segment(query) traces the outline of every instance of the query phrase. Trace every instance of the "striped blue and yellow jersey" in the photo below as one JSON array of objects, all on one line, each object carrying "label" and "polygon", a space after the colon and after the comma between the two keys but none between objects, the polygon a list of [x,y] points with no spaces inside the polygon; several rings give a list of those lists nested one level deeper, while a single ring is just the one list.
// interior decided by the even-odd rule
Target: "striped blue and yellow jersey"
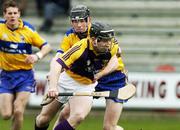
[{"label": "striped blue and yellow jersey", "polygon": [[63,53],[73,46],[76,42],[80,41],[80,39],[76,33],[75,32],[73,28],[70,28],[65,34],[63,39],[60,44],[60,46],[57,52],[62,53]]},{"label": "striped blue and yellow jersey", "polygon": [[25,63],[25,59],[27,55],[32,54],[32,46],[38,47],[39,49],[47,43],[36,31],[32,25],[27,22],[23,21],[24,20],[19,19],[20,24],[18,28],[14,30],[9,29],[6,24],[6,21],[2,20],[0,22],[0,69],[7,70],[5,71],[24,70],[28,70],[32,69],[33,65],[34,64],[27,64]]},{"label": "striped blue and yellow jersey", "polygon": [[66,69],[66,71],[70,76],[76,80],[81,83],[86,84],[92,83],[92,82],[94,78],[94,73],[96,73],[96,71],[104,68],[107,64],[111,58],[113,56],[117,54],[118,50],[118,44],[113,44],[112,48],[110,52],[105,54],[100,54],[98,55],[93,49],[92,42],[91,44],[87,38],[86,39],[82,39],[82,40],[76,43],[68,50],[62,54],[58,56],[57,62],[62,65],[62,67]]},{"label": "striped blue and yellow jersey", "polygon": [[[81,40],[75,32],[76,31],[72,28],[68,29],[70,30],[67,30],[64,37],[60,43],[60,46],[58,51],[56,52],[62,53],[66,51],[70,48],[77,42]],[[88,27],[87,38],[89,36],[91,24],[89,24]]]}]

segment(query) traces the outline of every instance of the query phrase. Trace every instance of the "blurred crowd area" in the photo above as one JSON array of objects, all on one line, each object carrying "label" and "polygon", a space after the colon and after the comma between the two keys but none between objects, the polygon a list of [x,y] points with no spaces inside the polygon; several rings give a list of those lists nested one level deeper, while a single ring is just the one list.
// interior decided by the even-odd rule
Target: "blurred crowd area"
[{"label": "blurred crowd area", "polygon": [[[52,4],[52,6],[55,6],[53,7],[57,6],[57,7],[62,9],[64,12],[65,13],[69,14],[67,13],[69,13],[70,5],[70,0],[31,0],[33,1],[29,0],[14,0],[18,2],[21,10],[22,15],[28,15],[30,14],[26,14],[27,10],[29,10],[36,9],[33,11],[37,11],[33,13],[37,13],[38,16],[43,16],[44,14],[44,10],[46,10],[46,6]],[[0,4],[2,5],[4,1],[7,1],[5,0],[0,0]],[[1,6],[1,10],[2,12],[2,8]]]},{"label": "blurred crowd area", "polygon": [[[180,19],[179,15],[180,9],[180,0],[110,0],[112,1],[106,0],[17,0],[20,4],[24,20],[28,21],[35,26],[38,32],[52,45],[54,50],[52,54],[54,54],[59,46],[60,41],[63,36],[65,32],[70,26],[69,16],[69,12],[72,6],[79,4],[85,4],[90,8],[92,16],[92,21],[102,21],[108,23],[112,25],[116,32],[116,36],[122,49],[123,58],[129,72],[171,72],[175,73],[180,72],[180,61],[178,59],[180,52]],[[36,65],[36,69],[44,71],[48,71],[49,67],[47,64],[52,57],[50,54],[49,56]],[[3,0],[0,0],[1,6]]]},{"label": "blurred crowd area", "polygon": [[[69,14],[71,3],[71,1],[69,0],[32,0],[34,1],[26,0],[16,0],[19,4],[19,6],[21,10],[21,15],[25,17],[27,16],[28,17],[34,16],[38,17],[42,17],[43,18],[43,22],[38,30],[44,32],[49,32],[51,29],[53,25],[54,18],[60,16],[58,15],[66,16],[66,18]],[[0,0],[0,4],[2,5],[4,0]]]}]

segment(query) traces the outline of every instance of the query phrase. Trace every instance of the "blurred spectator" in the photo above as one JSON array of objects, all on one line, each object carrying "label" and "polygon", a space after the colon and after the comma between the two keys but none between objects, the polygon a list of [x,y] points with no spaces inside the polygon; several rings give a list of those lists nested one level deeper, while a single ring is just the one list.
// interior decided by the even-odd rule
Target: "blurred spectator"
[{"label": "blurred spectator", "polygon": [[[0,0],[0,5],[4,4],[3,3],[3,0]],[[2,11],[2,6],[0,8],[0,12],[3,12]],[[1,17],[2,15],[2,13],[0,15]]]},{"label": "blurred spectator", "polygon": [[[21,11],[21,16],[24,16],[25,14],[26,9],[25,11],[26,7],[27,9],[27,0],[13,0],[16,1],[18,3],[20,11]],[[4,4],[2,3],[6,1],[7,0],[0,0],[0,5]],[[2,11],[2,8],[0,8],[1,13]],[[1,5],[1,7],[2,7],[2,6]],[[3,14],[1,14],[1,15],[2,15]]]},{"label": "blurred spectator", "polygon": [[44,12],[43,13],[44,7],[44,0],[35,0],[36,4],[36,8],[37,10],[38,16],[43,16]]},{"label": "blurred spectator", "polygon": [[26,12],[27,4],[27,0],[15,0],[18,2],[21,13],[21,16],[24,16]]},{"label": "blurred spectator", "polygon": [[44,11],[44,21],[41,27],[40,26],[40,31],[47,32],[49,32],[51,29],[53,25],[53,21],[54,17],[61,14],[61,15],[65,14],[63,15],[67,15],[69,14],[70,4],[70,0],[45,0]]}]

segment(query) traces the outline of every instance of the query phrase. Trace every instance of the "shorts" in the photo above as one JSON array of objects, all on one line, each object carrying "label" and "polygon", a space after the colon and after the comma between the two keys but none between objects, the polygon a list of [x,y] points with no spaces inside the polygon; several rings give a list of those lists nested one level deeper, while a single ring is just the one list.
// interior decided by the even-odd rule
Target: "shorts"
[{"label": "shorts", "polygon": [[[113,72],[105,76],[104,76],[98,80],[98,84],[95,88],[96,91],[109,91],[118,90],[120,88],[124,87],[126,84],[126,75],[123,73],[119,71],[114,71],[116,72]],[[127,100],[121,100],[117,98],[107,98],[106,96],[106,99],[111,99],[115,102],[124,103],[122,102],[127,102]]]},{"label": "shorts", "polygon": [[8,71],[2,70],[0,74],[0,93],[13,93],[20,92],[24,91],[34,93],[32,92],[36,92],[35,91],[36,82],[34,78],[34,74],[33,70],[22,70],[12,71]]},{"label": "shorts", "polygon": [[[59,92],[75,92],[77,91],[80,92],[78,91],[93,92],[95,89],[96,84],[97,86],[97,82],[90,84],[86,85],[88,84],[82,84],[78,82],[72,78],[65,72],[64,72],[62,73],[61,74],[59,79],[58,86]],[[71,96],[59,96],[57,100],[61,103],[65,103],[68,102],[69,98],[71,98]],[[89,97],[92,98],[92,102],[93,101],[93,97]]]}]

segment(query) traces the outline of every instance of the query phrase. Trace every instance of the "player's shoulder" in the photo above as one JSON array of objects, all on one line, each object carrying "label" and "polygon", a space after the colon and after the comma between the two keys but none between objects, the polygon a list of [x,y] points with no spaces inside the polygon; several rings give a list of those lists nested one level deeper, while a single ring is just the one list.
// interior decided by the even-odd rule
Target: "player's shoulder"
[{"label": "player's shoulder", "polygon": [[5,20],[4,19],[0,19],[0,25],[4,25],[5,24]]},{"label": "player's shoulder", "polygon": [[75,43],[74,45],[81,46],[82,48],[86,48],[88,45],[87,38],[85,38]]},{"label": "player's shoulder", "polygon": [[72,34],[75,34],[75,32],[73,28],[69,28],[66,32],[65,35],[68,36]]},{"label": "player's shoulder", "polygon": [[33,31],[35,31],[35,27],[31,24],[28,22],[24,20],[22,20],[24,26]]},{"label": "player's shoulder", "polygon": [[89,39],[85,38],[83,39],[82,39],[77,43],[87,45],[88,41],[87,40]]},{"label": "player's shoulder", "polygon": [[5,20],[4,19],[0,19],[0,23],[5,23]]}]

